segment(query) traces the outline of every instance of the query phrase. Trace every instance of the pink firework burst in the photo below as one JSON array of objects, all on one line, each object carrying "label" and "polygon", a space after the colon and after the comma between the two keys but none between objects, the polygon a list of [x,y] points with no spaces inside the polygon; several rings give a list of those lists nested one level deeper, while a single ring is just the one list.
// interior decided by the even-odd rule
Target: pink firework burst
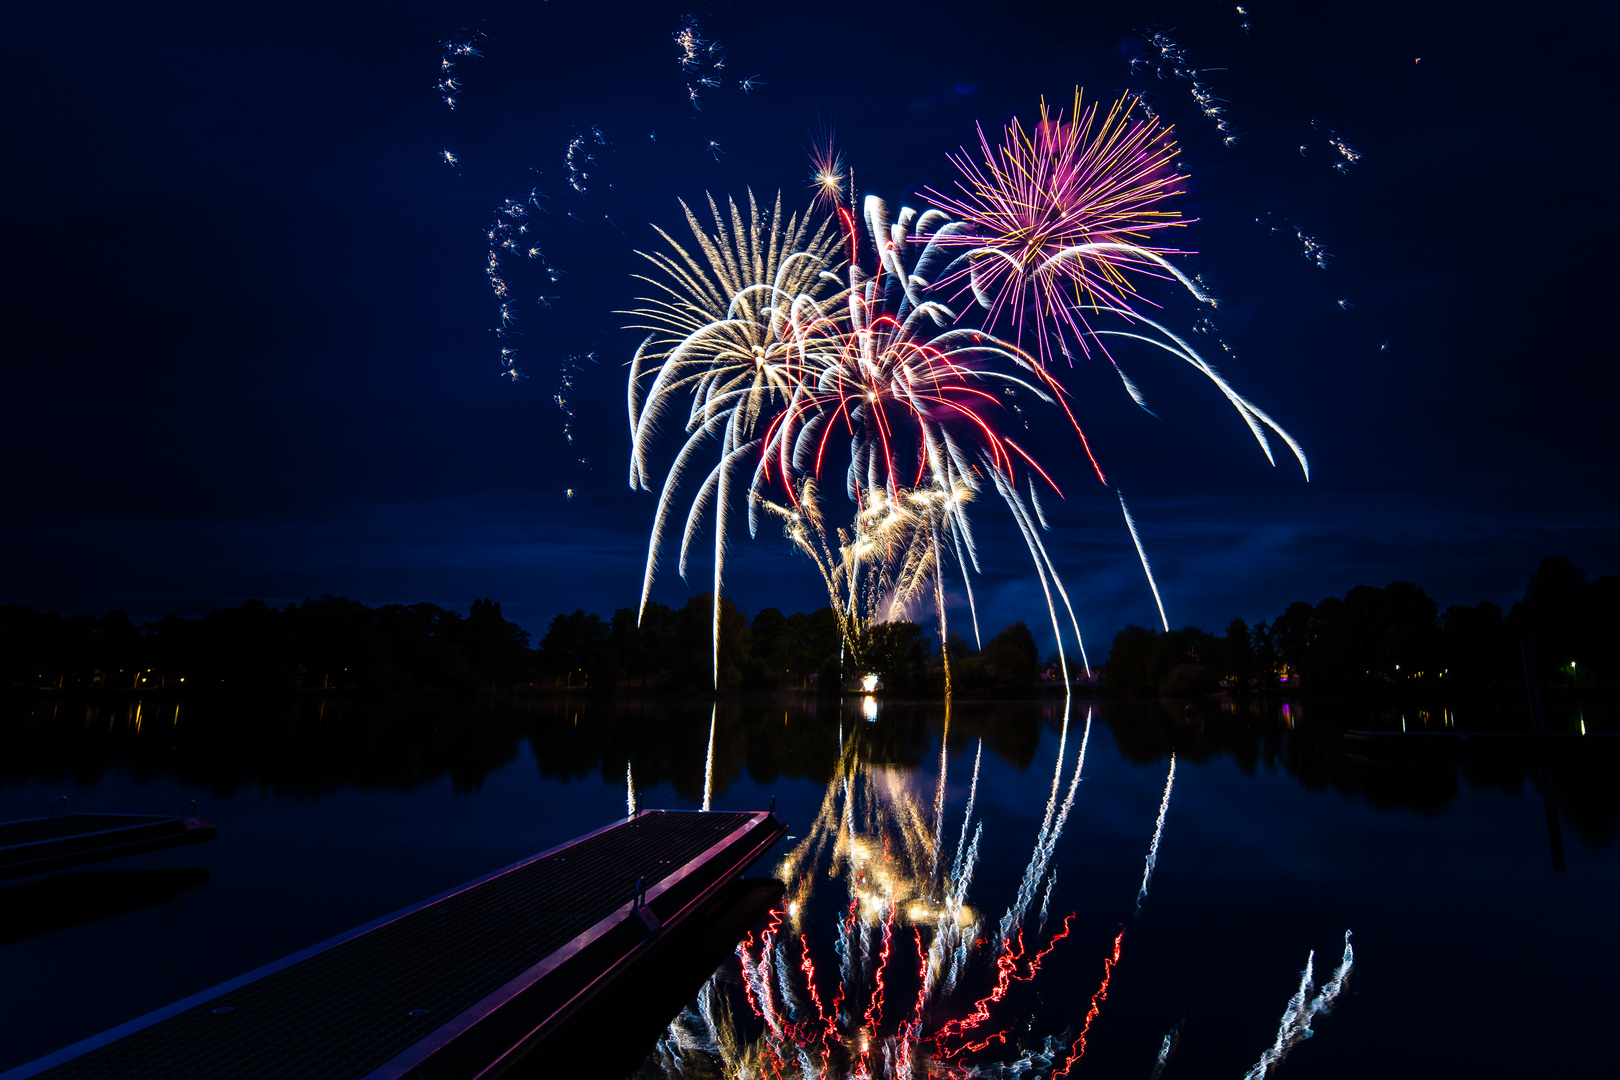
[{"label": "pink firework burst", "polygon": [[1139,275],[1188,281],[1165,258],[1187,252],[1150,243],[1156,232],[1188,223],[1164,204],[1183,190],[1173,163],[1178,151],[1171,129],[1153,120],[1132,117],[1135,98],[1120,98],[1102,115],[1096,102],[1083,108],[1077,89],[1072,113],[1052,115],[1043,99],[1039,120],[1028,134],[1014,117],[995,147],[980,126],[982,166],[965,151],[948,157],[962,173],[957,196],[926,189],[922,197],[960,220],[930,237],[942,245],[966,249],[939,283],[970,290],[988,312],[987,327],[1006,315],[1016,328],[1020,345],[1026,328],[1039,339],[1035,350],[1045,363],[1052,347],[1044,327],[1055,327],[1059,342],[1067,334],[1089,353],[1087,322],[1082,308],[1112,308],[1128,316],[1142,297],[1132,279]]}]

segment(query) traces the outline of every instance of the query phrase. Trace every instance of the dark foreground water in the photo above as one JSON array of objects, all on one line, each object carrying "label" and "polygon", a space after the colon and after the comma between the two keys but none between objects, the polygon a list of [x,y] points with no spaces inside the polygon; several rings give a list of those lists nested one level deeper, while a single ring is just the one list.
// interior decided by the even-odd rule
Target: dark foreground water
[{"label": "dark foreground water", "polygon": [[[941,1075],[1150,1077],[1169,1039],[1168,1077],[1245,1076],[1272,1050],[1283,1077],[1609,1074],[1620,916],[1620,762],[1584,755],[1560,763],[1355,760],[1340,749],[1344,727],[1523,727],[1512,707],[1413,708],[1287,703],[1240,706],[1061,701],[938,704],[867,703],[649,704],[547,700],[505,705],[331,699],[272,705],[119,700],[27,703],[0,718],[0,820],[39,815],[61,793],[79,810],[178,812],[190,798],[221,831],[215,842],[106,863],[86,870],[203,869],[208,877],[171,900],[0,945],[0,1071],[623,816],[630,784],[647,807],[701,807],[743,809],[775,803],[797,837],[779,867],[794,903],[773,932],[727,964],[643,1063],[640,1075]],[[1615,730],[1611,716],[1570,703],[1553,710],[1557,729]],[[1140,889],[1163,806],[1163,828],[1146,897]],[[1335,987],[1348,929],[1355,954],[1345,982]],[[1312,951],[1313,979],[1291,1009]]]}]

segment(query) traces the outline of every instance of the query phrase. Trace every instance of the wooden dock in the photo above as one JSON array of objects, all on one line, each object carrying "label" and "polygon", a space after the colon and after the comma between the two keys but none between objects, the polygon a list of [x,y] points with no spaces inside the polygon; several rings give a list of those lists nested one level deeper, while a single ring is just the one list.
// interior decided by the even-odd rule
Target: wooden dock
[{"label": "wooden dock", "polygon": [[[645,811],[3,1074],[0,1079],[142,1080],[323,1078],[329,1080],[455,1080],[530,1075],[604,1075],[634,1066],[632,1032],[662,1029],[685,997],[670,1006],[672,988],[699,963],[700,982],[781,894],[779,883],[743,881],[742,874],[784,836],[787,826],[772,812],[687,812]],[[604,1046],[591,1032],[624,1032]],[[672,979],[669,961],[685,967]],[[581,1055],[594,1066],[578,1073]],[[556,1071],[567,1060],[576,1071]]]},{"label": "wooden dock", "polygon": [[60,813],[43,817],[0,823],[0,879],[25,876],[185,843],[200,843],[213,839],[218,829],[200,817],[186,816],[86,813]]}]

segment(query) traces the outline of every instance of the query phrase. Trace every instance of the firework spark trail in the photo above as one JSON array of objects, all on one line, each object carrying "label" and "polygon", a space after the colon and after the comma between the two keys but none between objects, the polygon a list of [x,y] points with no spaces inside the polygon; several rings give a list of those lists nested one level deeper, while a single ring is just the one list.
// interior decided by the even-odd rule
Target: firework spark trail
[{"label": "firework spark trail", "polygon": [[[961,832],[951,875],[951,882],[957,882],[961,878],[964,852],[975,804],[976,792],[983,746],[982,736],[978,741],[972,778]],[[959,896],[965,891],[953,885],[953,891]]]},{"label": "firework spark trail", "polygon": [[1185,361],[1209,378],[1240,414],[1270,462],[1275,466],[1275,458],[1264,429],[1269,428],[1288,445],[1301,466],[1305,479],[1309,480],[1309,463],[1301,445],[1267,414],[1237,393],[1213,367],[1185,340],[1154,320],[1116,308],[1087,308],[1087,310],[1110,311],[1121,316],[1132,315],[1137,321],[1158,331],[1168,341],[1128,331],[1094,330],[1096,336],[1110,336],[1143,341]]},{"label": "firework spark trail", "polygon": [[1179,1022],[1165,1035],[1149,1080],[1160,1080],[1169,1059],[1175,1051],[1179,1043],[1180,1033],[1180,1023]]},{"label": "firework spark trail", "polygon": [[[887,911],[882,930],[882,945],[876,968],[875,987],[864,1015],[867,1040],[875,1040],[881,1023],[885,992],[885,973],[892,950],[893,929],[897,906],[891,897],[887,903]],[[864,1063],[867,1052],[863,1049],[862,1058]]]},{"label": "firework spark trail", "polygon": [[776,988],[785,1010],[790,1024],[798,1023],[805,1010],[797,993],[796,986],[790,972],[790,962],[787,957],[787,949],[777,946],[773,951],[774,970],[776,975]]},{"label": "firework spark trail", "polygon": [[1124,931],[1122,929],[1116,937],[1111,956],[1104,959],[1104,974],[1102,982],[1092,999],[1080,1033],[1070,1047],[1069,1052],[1070,1056],[1062,1068],[1053,1071],[1052,1078],[1067,1076],[1072,1068],[1083,1056],[1087,1048],[1087,1037],[1093,1023],[1100,1013],[1100,1003],[1106,999],[1112,972],[1120,958]]},{"label": "firework spark trail", "polygon": [[443,42],[440,69],[440,78],[434,87],[450,110],[454,110],[456,106],[456,95],[463,87],[462,81],[453,74],[460,58],[479,57],[484,55],[475,43],[487,36],[482,30],[463,41],[452,39]]},{"label": "firework spark trail", "polygon": [[[961,872],[955,883],[951,926],[955,926],[955,914],[961,910],[962,902],[968,891],[976,865],[979,845],[983,830],[982,821],[975,831],[966,853]],[[969,927],[969,932],[960,934],[958,944],[943,984],[943,992],[947,994],[953,989],[963,967],[967,961],[969,947],[976,927]]]},{"label": "firework spark trail", "polygon": [[855,987],[855,976],[856,960],[852,943],[854,924],[858,909],[858,897],[852,897],[846,918],[839,919],[839,932],[834,947],[839,959],[839,984],[832,1010],[833,1015],[839,1023],[846,1024],[850,1021],[849,1008],[840,1009],[839,1004],[846,1001],[846,990]]},{"label": "firework spark trail", "polygon": [[[1184,224],[1178,212],[1161,209],[1166,199],[1182,193],[1172,162],[1178,151],[1167,127],[1130,118],[1133,99],[1121,98],[1101,116],[1096,103],[1084,107],[1077,89],[1071,114],[1052,114],[1043,100],[1039,121],[1028,135],[1015,117],[995,147],[980,127],[980,165],[963,150],[949,158],[961,173],[957,196],[926,190],[923,197],[968,225],[968,229],[936,237],[941,245],[966,250],[940,281],[971,293],[988,312],[987,327],[1006,313],[1024,337],[1026,320],[1067,330],[1088,354],[1084,318],[1073,309],[1073,293],[1125,308],[1138,294],[1126,272],[1154,275],[1163,256],[1180,251],[1117,241],[1146,239],[1152,232]],[[1043,363],[1051,353],[1044,330],[1031,326]]]},{"label": "firework spark trail", "polygon": [[1256,223],[1268,228],[1273,236],[1291,229],[1295,238],[1302,246],[1301,255],[1321,269],[1328,269],[1333,257],[1316,237],[1308,235],[1301,226],[1290,222],[1285,218],[1277,218],[1268,212],[1265,219],[1255,218]]},{"label": "firework spark trail", "polygon": [[704,775],[704,791],[701,809],[705,812],[710,811],[711,805],[714,741],[717,713],[717,701],[712,708]]},{"label": "firework spark trail", "polygon": [[1082,732],[1082,740],[1074,773],[1064,802],[1055,821],[1053,833],[1048,837],[1046,858],[1049,859],[1066,822],[1067,817],[1072,806],[1077,786],[1082,776],[1093,716],[1093,709],[1088,707],[1087,720]]},{"label": "firework spark trail", "polygon": [[1291,1048],[1312,1035],[1311,1025],[1316,1016],[1329,1013],[1340,995],[1353,965],[1353,951],[1350,940],[1351,932],[1347,930],[1344,937],[1345,945],[1341,960],[1327,984],[1312,999],[1314,950],[1310,952],[1297,990],[1285,1009],[1274,1045],[1266,1050],[1245,1075],[1244,1080],[1265,1080],[1281,1062]]},{"label": "firework spark trail", "polygon": [[1039,886],[1067,818],[1082,774],[1093,714],[1089,708],[1075,770],[1060,809],[1054,815],[1054,805],[1063,764],[1063,755],[1068,724],[1069,699],[1066,698],[1064,720],[1057,764],[1044,822],[1014,901],[1002,918],[998,932],[1003,942],[1009,939],[1015,927],[1021,924]]},{"label": "firework spark trail", "polygon": [[[511,341],[517,333],[511,325],[519,320],[514,308],[516,289],[508,279],[507,258],[513,256],[538,263],[552,283],[559,280],[564,272],[549,263],[533,235],[538,226],[532,211],[544,212],[542,200],[548,198],[532,186],[527,196],[508,197],[497,207],[486,233],[488,244],[485,266],[486,278],[497,305],[499,324],[491,329],[500,343],[501,375],[515,382],[527,377],[516,365],[518,351]],[[570,357],[562,366],[562,378],[555,400],[565,415],[564,437],[572,444],[571,428],[572,412],[567,397],[572,385],[571,369],[577,369],[576,358]],[[551,297],[539,296],[536,301],[544,308],[550,308]]]},{"label": "firework spark trail", "polygon": [[1038,930],[1043,930],[1048,917],[1050,900],[1058,875],[1058,868],[1054,863],[1046,880],[1046,888],[1043,894],[1039,918],[1037,925]]},{"label": "firework spark trail", "polygon": [[784,912],[774,908],[769,915],[769,922],[761,937],[759,960],[750,965],[747,955],[747,948],[751,940],[751,934],[738,948],[738,954],[743,963],[745,978],[752,986],[751,1003],[777,1037],[783,1037],[784,1025],[775,1007],[775,998],[771,984],[772,962],[776,944],[776,936]]},{"label": "firework spark trail", "polygon": [[1136,902],[1136,917],[1140,917],[1143,904],[1148,894],[1149,884],[1156,862],[1161,836],[1170,802],[1175,772],[1175,755],[1172,751],[1169,769],[1155,828],[1146,860],[1143,877]]},{"label": "firework spark trail", "polygon": [[903,1023],[897,1037],[900,1045],[899,1063],[895,1071],[896,1076],[909,1078],[912,1074],[912,1051],[919,1038],[929,986],[927,978],[928,966],[928,953],[923,946],[920,929],[913,925],[913,933],[918,962],[918,990],[914,1008],[909,1019]]},{"label": "firework spark trail", "polygon": [[[1089,709],[1074,773],[1064,800],[1045,845],[1045,850],[1041,857],[1042,874],[1054,854],[1058,840],[1061,835],[1074,800],[1078,784],[1081,780],[1094,710]],[[1042,904],[1041,922],[1044,926],[1047,905],[1055,882],[1056,870],[1054,866],[1051,877],[1048,881],[1046,894]]]},{"label": "firework spark trail", "polygon": [[564,155],[564,161],[568,174],[570,187],[578,194],[587,194],[597,160],[589,146],[607,147],[607,138],[599,126],[592,125],[586,134],[576,132],[570,141]]},{"label": "firework spark trail", "polygon": [[[939,955],[941,968],[947,956],[952,957],[948,967],[944,968],[944,994],[954,988],[963,963],[967,961],[967,940],[975,931],[971,927],[965,937],[957,921],[967,896],[967,888],[974,877],[974,866],[978,859],[978,839],[983,833],[982,822],[975,833],[972,845],[967,844],[967,833],[974,822],[974,802],[978,796],[978,765],[985,752],[985,741],[981,737],[974,753],[974,778],[967,787],[967,809],[962,816],[962,831],[956,842],[956,857],[951,864],[951,875],[948,879],[931,949]],[[927,969],[931,981],[935,973],[935,967]]]},{"label": "firework spark trail", "polygon": [[716,998],[713,977],[700,988],[697,1000],[697,1009],[698,1017],[703,1023],[712,1045],[718,1050],[721,1046],[720,1023],[715,1016],[714,1002]]},{"label": "firework spark trail", "polygon": [[[1232,131],[1222,99],[1215,94],[1211,86],[1200,77],[1207,72],[1226,70],[1222,68],[1195,68],[1189,63],[1185,48],[1164,31],[1160,30],[1144,36],[1160,56],[1155,68],[1160,79],[1164,79],[1167,69],[1171,77],[1191,83],[1190,94],[1202,114],[1208,119],[1215,121],[1224,145],[1230,148],[1239,141],[1240,136]],[[1132,61],[1133,73],[1139,63],[1147,62],[1140,57]],[[1247,35],[1251,27],[1245,18],[1242,27]],[[1246,16],[1244,9],[1238,6],[1238,13]]]},{"label": "firework spark trail", "polygon": [[[1005,996],[1016,973],[1017,961],[1022,957],[1023,939],[1021,930],[1016,937],[1016,949],[1013,941],[1003,941],[1003,948],[996,959],[996,981],[990,992],[976,1002],[973,1011],[962,1019],[950,1021],[930,1038],[943,1050],[943,1039],[961,1036],[977,1027],[989,1018],[990,1005],[997,1003]],[[949,1057],[963,1052],[964,1046],[943,1055]]]},{"label": "firework spark trail", "polygon": [[1038,884],[1040,871],[1040,856],[1054,817],[1064,761],[1069,715],[1066,707],[1061,729],[1051,788],[1042,821],[1029,862],[1013,903],[1002,917],[997,933],[997,939],[1004,951],[1011,939],[1014,928],[1020,921],[1033,890]]},{"label": "firework spark trail", "polygon": [[[974,227],[935,242],[972,245],[968,268],[945,276],[942,281],[967,279],[979,303],[990,311],[988,327],[1004,308],[1021,332],[1026,307],[1045,322],[1067,322],[1084,352],[1097,337],[1085,313],[1118,315],[1128,323],[1140,318],[1129,302],[1137,295],[1125,276],[1126,270],[1175,279],[1201,302],[1215,303],[1207,291],[1163,258],[1179,252],[1132,243],[1151,229],[1181,224],[1173,213],[1154,210],[1179,182],[1166,168],[1175,151],[1167,129],[1128,121],[1129,103],[1117,102],[1095,138],[1089,133],[1097,112],[1093,105],[1082,115],[1077,94],[1074,122],[1065,126],[1061,112],[1055,122],[1042,104],[1042,123],[1027,137],[1015,119],[994,151],[980,130],[985,168],[954,158],[969,182],[960,186],[964,200],[929,192],[930,201],[947,208]],[[1194,95],[1209,116],[1219,119],[1222,111],[1185,63],[1179,46],[1161,34],[1153,42],[1180,75],[1194,79]],[[1273,425],[1239,398],[1202,361],[1192,361],[1221,386],[1271,457],[1259,424]],[[1088,189],[1093,167],[1104,172],[1128,159],[1139,170]],[[1047,561],[1022,513],[1014,509],[1037,564]],[[1063,288],[1043,297],[1057,278],[1070,283],[1087,303],[1074,304]],[[1139,390],[1116,364],[1112,364],[1138,405],[1144,402]],[[1117,143],[1136,150],[1134,159],[1123,148],[1115,159],[1106,152]],[[1048,355],[1045,328],[1037,330],[1043,359]]]},{"label": "firework spark trail", "polygon": [[799,937],[801,950],[800,970],[804,973],[808,992],[816,1010],[817,1018],[826,1029],[824,1039],[836,1032],[834,1021],[828,1017],[828,1013],[821,1000],[816,982],[815,970],[808,937],[801,933]]},{"label": "firework spark trail", "polygon": [[945,705],[945,716],[941,739],[941,751],[934,806],[935,825],[933,835],[930,881],[938,881],[939,861],[944,828],[946,784],[948,764],[948,743],[950,712],[950,698],[947,694]]},{"label": "firework spark trail", "polygon": [[636,812],[636,795],[632,772],[632,763],[627,759],[626,772],[627,796],[627,817],[633,817]]},{"label": "firework spark trail", "polygon": [[1067,610],[1084,665],[1089,673],[1089,665],[1072,605],[1035,526],[1023,504],[1021,495],[998,470],[992,474],[997,489],[1009,506],[1029,548],[1046,601],[1058,648],[1059,662],[1065,687],[1070,685],[1062,632],[1050,591],[1055,588]]},{"label": "firework spark trail", "polygon": [[[991,1006],[1003,1000],[1013,982],[1031,982],[1038,975],[1043,961],[1057,946],[1058,942],[1069,936],[1074,915],[1072,913],[1064,919],[1062,929],[1054,935],[1046,947],[1028,958],[1027,971],[1019,972],[1019,962],[1025,959],[1024,933],[1020,927],[1013,939],[1003,942],[1003,948],[996,959],[996,980],[989,993],[977,1001],[972,1012],[963,1018],[948,1022],[926,1040],[932,1043],[945,1059],[984,1049],[992,1041],[1006,1042],[1006,1030],[976,1042],[966,1038],[966,1033],[982,1025],[990,1016]],[[964,1042],[953,1049],[946,1049],[946,1041],[962,1037]]]},{"label": "firework spark trail", "polygon": [[1342,174],[1347,174],[1350,165],[1358,163],[1361,159],[1362,155],[1347,144],[1343,138],[1336,132],[1331,132],[1328,140],[1329,144],[1343,159],[1335,164],[1333,168]]},{"label": "firework spark trail", "polygon": [[1152,573],[1151,567],[1134,520],[1121,494],[1116,490],[1125,520],[1158,608],[1164,630],[1168,632],[1169,628],[1161,597]]}]

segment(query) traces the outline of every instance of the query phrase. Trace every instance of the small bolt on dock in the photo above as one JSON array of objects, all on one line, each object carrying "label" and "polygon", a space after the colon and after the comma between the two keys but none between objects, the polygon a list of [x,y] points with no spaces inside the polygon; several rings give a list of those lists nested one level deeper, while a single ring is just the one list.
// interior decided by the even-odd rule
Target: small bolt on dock
[{"label": "small bolt on dock", "polygon": [[758,812],[643,811],[1,1075],[0,1080],[140,1080],[325,1078],[329,1080],[459,1080],[523,1076],[628,1074],[671,1018],[783,893],[779,881],[744,879],[745,872],[783,838],[787,829],[772,807]]}]

